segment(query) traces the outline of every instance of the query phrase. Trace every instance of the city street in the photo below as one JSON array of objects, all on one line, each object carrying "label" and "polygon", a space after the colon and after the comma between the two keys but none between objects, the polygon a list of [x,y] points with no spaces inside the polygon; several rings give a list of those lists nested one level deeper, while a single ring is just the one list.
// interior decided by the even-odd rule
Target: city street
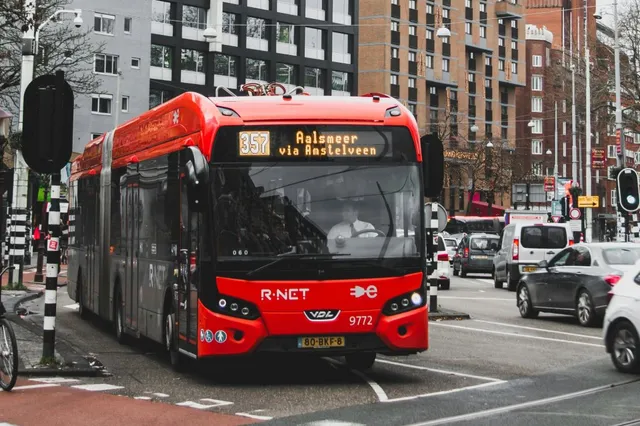
[{"label": "city street", "polygon": [[[339,420],[356,424],[436,424],[460,421],[476,424],[565,424],[596,425],[613,424],[640,418],[637,396],[640,392],[640,383],[636,381],[617,388],[602,390],[601,386],[637,380],[639,376],[626,376],[616,372],[602,345],[601,328],[582,328],[574,318],[545,314],[534,320],[521,319],[515,304],[515,293],[494,288],[489,276],[472,276],[465,278],[453,277],[450,291],[440,291],[438,302],[441,307],[469,313],[472,319],[457,321],[431,321],[430,350],[420,355],[396,358],[380,357],[372,370],[364,374],[347,370],[339,360],[275,357],[218,362],[190,368],[184,373],[174,373],[158,345],[140,341],[130,346],[119,345],[110,329],[96,320],[84,321],[79,318],[76,305],[68,298],[65,287],[59,288],[57,334],[84,352],[93,354],[113,376],[98,378],[67,378],[56,381],[42,379],[54,389],[65,387],[175,405],[277,424],[301,424],[323,420]],[[33,312],[42,312],[42,298],[24,305]],[[27,389],[16,392],[38,392],[38,398],[45,398],[47,388]],[[41,317],[36,314],[26,318],[41,322]],[[565,395],[587,390],[585,394],[569,395]]]}]

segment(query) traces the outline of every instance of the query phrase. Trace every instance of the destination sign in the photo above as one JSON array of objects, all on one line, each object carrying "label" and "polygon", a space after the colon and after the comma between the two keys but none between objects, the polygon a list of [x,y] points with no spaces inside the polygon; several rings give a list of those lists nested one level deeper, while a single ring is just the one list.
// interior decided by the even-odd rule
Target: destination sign
[{"label": "destination sign", "polygon": [[[272,133],[267,130],[251,130],[249,131],[241,131],[238,135],[238,156],[243,157],[249,156],[266,157],[334,157],[338,156],[357,157],[377,157],[391,141],[391,136],[390,132],[381,131],[381,134],[369,132],[348,131],[342,132],[310,130],[295,130],[291,136],[272,144]],[[276,133],[275,137],[283,137]]]},{"label": "destination sign", "polygon": [[401,126],[339,125],[297,125],[243,126],[221,127],[217,133],[213,145],[212,162],[245,161],[249,162],[276,161],[292,162],[307,161],[339,161],[346,160],[393,161],[397,160],[416,161],[416,150],[413,138],[408,128]]}]

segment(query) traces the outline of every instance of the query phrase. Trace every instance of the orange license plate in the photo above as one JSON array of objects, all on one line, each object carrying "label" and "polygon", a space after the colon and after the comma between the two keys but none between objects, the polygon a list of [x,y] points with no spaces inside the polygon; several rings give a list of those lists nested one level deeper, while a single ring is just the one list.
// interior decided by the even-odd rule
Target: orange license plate
[{"label": "orange license plate", "polygon": [[326,337],[298,337],[298,348],[305,349],[321,349],[328,348],[345,347],[345,338],[341,336],[328,336]]}]

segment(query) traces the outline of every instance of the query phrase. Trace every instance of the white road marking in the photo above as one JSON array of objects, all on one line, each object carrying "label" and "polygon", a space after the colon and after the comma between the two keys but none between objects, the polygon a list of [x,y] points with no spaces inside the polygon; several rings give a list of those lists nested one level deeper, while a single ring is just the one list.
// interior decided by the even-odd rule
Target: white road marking
[{"label": "white road marking", "polygon": [[412,396],[395,398],[387,401],[388,403],[393,402],[405,401],[434,396],[454,393],[469,390],[481,388],[498,385],[507,382],[501,381],[493,381],[495,382],[490,382],[458,388],[448,390],[416,395]]},{"label": "white road marking", "polygon": [[235,413],[235,415],[246,417],[259,420],[271,420],[274,418],[272,417],[267,416],[263,416],[247,413]]},{"label": "white road marking", "polygon": [[152,398],[147,396],[136,396],[138,397],[134,397],[134,399],[139,400],[152,400]]},{"label": "white road marking", "polygon": [[64,383],[79,382],[80,380],[68,378],[58,377],[53,377],[51,378],[33,378],[29,380],[32,381],[44,383]]},{"label": "white road marking", "polygon": [[480,376],[438,369],[431,368],[409,364],[392,361],[384,359],[377,359],[376,362],[384,363],[403,367],[420,370],[433,372],[437,373],[457,376],[470,378],[492,382],[504,383],[505,381],[501,379],[483,376]]},{"label": "white road marking", "polygon": [[17,426],[9,423],[3,422],[2,422],[1,424],[0,422],[0,426]]},{"label": "white road marking", "polygon": [[64,306],[64,308],[74,310],[79,310],[79,304],[77,303],[73,304]]},{"label": "white road marking", "polygon": [[233,402],[224,401],[211,399],[207,398],[203,398],[198,401],[202,401],[209,404],[206,405],[192,401],[186,401],[179,403],[175,404],[175,405],[187,407],[191,408],[202,409],[202,410],[221,406],[232,405]]},{"label": "white road marking", "polygon": [[536,400],[522,403],[514,404],[502,407],[474,412],[462,415],[447,417],[413,424],[409,426],[428,426],[444,424],[449,424],[462,421],[474,420],[479,418],[486,417],[522,409],[541,405],[545,405],[562,401],[572,399],[597,393],[620,386],[640,381],[640,379],[633,379],[628,381],[596,387],[584,390]]},{"label": "white road marking", "polygon": [[476,279],[477,281],[481,281],[481,282],[489,284],[493,284],[494,283],[493,279]]},{"label": "white road marking", "polygon": [[336,420],[332,420],[328,419],[326,420],[316,421],[308,423],[303,424],[302,426],[366,426],[366,425],[358,423],[347,422]]},{"label": "white road marking", "polygon": [[449,324],[444,324],[440,322],[430,322],[430,326],[437,326],[454,328],[477,332],[501,335],[507,336],[527,338],[532,339],[565,343],[602,348],[605,347],[601,344],[597,344],[582,342],[580,342],[562,339],[558,339],[545,337],[522,334],[512,333],[490,330],[460,326]]},{"label": "white road marking", "polygon": [[146,392],[144,393],[149,394],[150,394],[157,397],[161,398],[165,398],[169,397],[169,395],[164,393]]},{"label": "white road marking", "polygon": [[125,388],[123,386],[119,386],[107,384],[89,384],[85,385],[75,385],[70,387],[74,388],[89,391],[93,391],[93,392],[113,390],[117,389],[121,389]]},{"label": "white road marking", "polygon": [[485,300],[504,301],[516,302],[515,296],[514,298],[502,298],[480,297],[469,297],[447,296],[440,296],[437,298],[441,299],[445,299],[466,300]]},{"label": "white road marking", "polygon": [[42,388],[55,387],[59,387],[60,385],[59,384],[51,383],[45,383],[47,384],[27,385],[15,387],[14,386],[13,390],[22,390],[33,389]]},{"label": "white road marking", "polygon": [[[358,376],[366,382],[372,389],[378,398],[380,402],[388,401],[388,396],[381,386],[374,381],[365,374],[361,372],[356,370],[350,369],[350,372]],[[346,366],[338,361],[330,358],[323,358],[327,361],[335,368],[339,365],[340,366]]]},{"label": "white road marking", "polygon": [[532,327],[516,325],[504,323],[482,320],[475,319],[471,321],[490,324],[508,327],[525,329],[535,331],[540,331],[545,332],[565,335],[584,338],[598,340],[602,340],[602,337],[573,333],[558,331]]}]

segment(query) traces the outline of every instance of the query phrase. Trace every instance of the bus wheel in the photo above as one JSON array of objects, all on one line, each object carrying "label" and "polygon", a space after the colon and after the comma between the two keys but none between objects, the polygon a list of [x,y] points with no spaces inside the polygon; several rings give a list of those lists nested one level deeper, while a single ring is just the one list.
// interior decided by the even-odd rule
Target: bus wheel
[{"label": "bus wheel", "polygon": [[375,361],[376,357],[376,353],[356,353],[354,354],[349,354],[345,356],[346,361],[347,365],[350,369],[357,370],[365,370],[370,369],[373,365]]},{"label": "bus wheel", "polygon": [[177,371],[179,371],[181,366],[181,357],[176,346],[175,335],[175,314],[172,303],[170,303],[165,308],[165,335],[164,339],[165,343],[165,348],[168,352],[171,365]]},{"label": "bus wheel", "polygon": [[114,305],[115,313],[114,318],[116,335],[117,341],[121,344],[126,343],[126,335],[124,331],[124,318],[122,298],[120,287],[119,286],[116,288],[115,307]]},{"label": "bus wheel", "polygon": [[88,315],[87,311],[84,305],[83,284],[82,282],[81,271],[78,275],[77,289],[77,293],[78,311],[81,318],[82,319],[87,319]]}]

